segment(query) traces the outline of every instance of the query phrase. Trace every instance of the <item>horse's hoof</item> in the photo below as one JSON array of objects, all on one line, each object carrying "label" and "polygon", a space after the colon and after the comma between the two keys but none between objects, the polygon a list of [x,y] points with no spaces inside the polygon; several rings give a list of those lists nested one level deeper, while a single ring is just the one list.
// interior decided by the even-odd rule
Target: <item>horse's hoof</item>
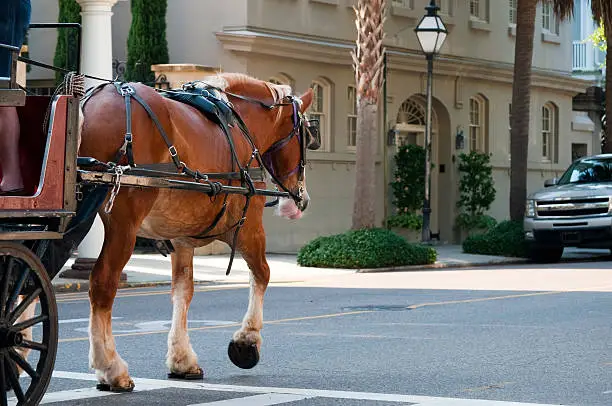
[{"label": "horse's hoof", "polygon": [[246,344],[239,344],[232,340],[231,340],[228,347],[228,355],[233,364],[243,369],[250,369],[256,366],[259,361],[259,352],[257,348],[256,344],[244,345]]},{"label": "horse's hoof", "polygon": [[106,392],[123,393],[132,392],[134,388],[134,384],[132,383],[127,387],[121,387],[111,386],[110,384],[104,383],[99,383],[95,386],[97,390]]},{"label": "horse's hoof", "polygon": [[204,374],[202,368],[198,368],[198,372],[196,373],[182,372],[172,372],[168,373],[168,379],[189,380],[202,380],[204,376]]}]

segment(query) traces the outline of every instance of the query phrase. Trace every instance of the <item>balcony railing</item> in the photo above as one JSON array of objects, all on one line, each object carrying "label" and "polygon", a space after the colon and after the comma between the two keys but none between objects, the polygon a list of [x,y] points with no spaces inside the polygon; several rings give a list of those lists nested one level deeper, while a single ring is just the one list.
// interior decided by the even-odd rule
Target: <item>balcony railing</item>
[{"label": "balcony railing", "polygon": [[600,57],[600,51],[590,43],[585,41],[573,41],[572,66],[574,71],[601,71],[602,67],[601,65],[602,61]]}]

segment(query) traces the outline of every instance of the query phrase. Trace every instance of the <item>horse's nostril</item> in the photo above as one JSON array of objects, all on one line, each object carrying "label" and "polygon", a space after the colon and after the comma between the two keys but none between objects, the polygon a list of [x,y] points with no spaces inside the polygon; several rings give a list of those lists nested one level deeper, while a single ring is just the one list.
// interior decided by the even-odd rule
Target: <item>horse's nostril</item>
[{"label": "horse's nostril", "polygon": [[299,207],[301,211],[305,211],[307,209],[309,202],[310,201],[305,199],[301,201]]}]

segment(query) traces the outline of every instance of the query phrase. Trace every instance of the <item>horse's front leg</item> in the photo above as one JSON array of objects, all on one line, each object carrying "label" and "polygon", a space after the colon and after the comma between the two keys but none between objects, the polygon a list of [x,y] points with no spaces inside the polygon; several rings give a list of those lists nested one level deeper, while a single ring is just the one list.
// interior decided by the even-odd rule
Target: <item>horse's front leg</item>
[{"label": "horse's front leg", "polygon": [[166,360],[166,365],[170,371],[168,378],[189,379],[203,379],[203,370],[199,367],[197,357],[190,343],[187,327],[188,310],[194,293],[193,270],[193,261],[194,249],[177,246],[171,255],[172,265],[172,300],[173,306],[172,325],[168,337],[168,350]]},{"label": "horse's front leg", "polygon": [[112,212],[109,216],[102,216],[105,232],[105,240],[99,257],[91,273],[89,293],[90,301],[90,315],[89,332],[90,346],[89,357],[90,367],[94,369],[99,381],[98,389],[119,392],[133,391],[134,383],[129,375],[127,363],[123,360],[117,352],[114,338],[112,332],[112,308],[119,284],[121,273],[131,256],[136,242],[136,233],[146,214],[150,210],[153,199],[145,199],[147,195],[140,191],[138,195],[121,194],[117,196]]},{"label": "horse's front leg", "polygon": [[250,287],[248,307],[240,329],[234,333],[233,338],[229,345],[228,352],[231,361],[237,366],[244,369],[251,369],[258,363],[262,340],[260,332],[263,326],[263,309],[264,295],[270,279],[270,271],[265,255],[265,233],[260,221],[258,226],[253,229],[241,230],[240,249],[242,256],[248,264],[250,271]]}]

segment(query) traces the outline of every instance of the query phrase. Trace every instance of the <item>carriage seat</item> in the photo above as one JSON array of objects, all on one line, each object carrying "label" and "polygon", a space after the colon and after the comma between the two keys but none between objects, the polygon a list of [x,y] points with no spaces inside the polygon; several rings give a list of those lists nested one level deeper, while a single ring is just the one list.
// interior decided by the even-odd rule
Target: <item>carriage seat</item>
[{"label": "carriage seat", "polygon": [[[48,96],[27,96],[24,105],[17,108],[20,124],[20,136],[19,149],[20,163],[24,184],[24,192],[22,196],[0,196],[0,210],[61,210],[64,205],[64,189],[66,145],[67,105],[68,96],[58,96],[55,100],[54,108],[48,119],[47,132],[44,127],[47,112],[51,113],[51,104],[52,98]],[[2,175],[0,169],[0,180]]]}]

